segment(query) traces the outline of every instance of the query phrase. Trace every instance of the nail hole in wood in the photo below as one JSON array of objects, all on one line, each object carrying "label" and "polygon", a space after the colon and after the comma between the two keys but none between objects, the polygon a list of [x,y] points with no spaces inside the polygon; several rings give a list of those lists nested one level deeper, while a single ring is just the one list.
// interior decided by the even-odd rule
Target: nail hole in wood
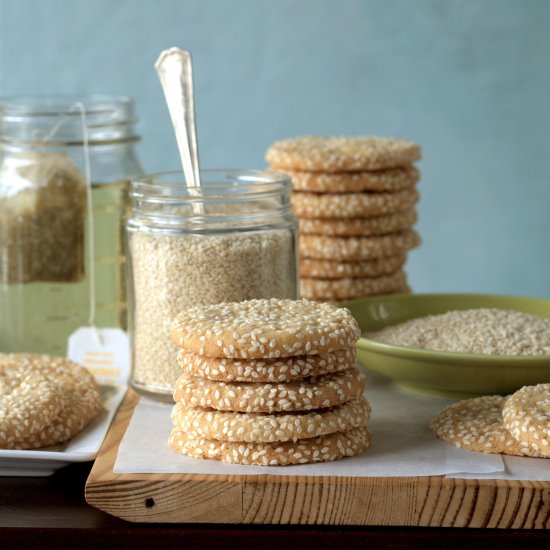
[{"label": "nail hole in wood", "polygon": [[145,504],[146,508],[151,508],[155,506],[155,500],[152,498],[148,498],[145,500]]}]

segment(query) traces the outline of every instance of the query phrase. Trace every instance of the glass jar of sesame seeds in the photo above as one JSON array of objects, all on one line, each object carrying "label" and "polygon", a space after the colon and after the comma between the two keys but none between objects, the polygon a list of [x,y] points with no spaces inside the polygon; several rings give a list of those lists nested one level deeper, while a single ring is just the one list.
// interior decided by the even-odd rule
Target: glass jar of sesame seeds
[{"label": "glass jar of sesame seeds", "polygon": [[130,321],[133,356],[131,384],[136,391],[171,401],[175,382],[179,374],[177,355],[178,350],[169,337],[170,324],[179,312],[191,306],[261,298],[298,298],[297,247],[297,224],[290,207],[291,182],[286,175],[257,171],[207,171],[201,171],[201,187],[186,187],[182,172],[154,174],[131,183],[130,198],[131,213],[127,225],[130,270]]}]

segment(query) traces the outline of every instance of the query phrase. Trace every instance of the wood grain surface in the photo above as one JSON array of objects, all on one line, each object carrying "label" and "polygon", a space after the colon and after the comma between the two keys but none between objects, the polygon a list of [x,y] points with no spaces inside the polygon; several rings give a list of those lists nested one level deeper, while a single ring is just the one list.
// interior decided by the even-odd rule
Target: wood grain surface
[{"label": "wood grain surface", "polygon": [[165,522],[183,523],[343,525],[412,526],[528,529],[545,529],[550,527],[550,482],[446,479],[442,477],[350,477],[201,475],[193,474],[114,474],[113,469],[119,445],[138,399],[137,395],[130,390],[121,406],[86,482],[85,496],[88,504],[127,521],[156,523]]}]

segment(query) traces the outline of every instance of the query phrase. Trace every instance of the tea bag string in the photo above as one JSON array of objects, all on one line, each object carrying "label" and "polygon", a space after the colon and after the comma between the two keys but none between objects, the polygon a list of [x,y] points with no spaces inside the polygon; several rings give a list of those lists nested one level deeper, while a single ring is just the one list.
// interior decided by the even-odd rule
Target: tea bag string
[{"label": "tea bag string", "polygon": [[101,341],[100,335],[95,326],[96,308],[96,292],[95,269],[95,244],[94,237],[95,233],[94,218],[92,198],[91,169],[89,147],[89,139],[86,121],[86,111],[84,105],[79,102],[74,105],[79,109],[81,121],[83,141],[84,165],[84,174],[86,185],[87,211],[88,215],[88,232],[89,270],[90,305],[89,310],[88,325],[96,330],[96,337]]},{"label": "tea bag string", "polygon": [[[93,329],[99,343],[102,343],[101,336],[95,325],[96,311],[96,291],[95,268],[94,217],[92,199],[91,168],[89,148],[89,139],[87,127],[86,110],[82,102],[75,102],[71,106],[61,117],[51,130],[40,139],[40,144],[44,145],[48,143],[55,135],[69,116],[77,110],[79,113],[81,122],[84,165],[84,175],[86,190],[86,196],[88,220],[88,231],[89,295],[89,305],[88,326]],[[33,133],[34,140],[40,137],[40,130],[35,130]]]}]

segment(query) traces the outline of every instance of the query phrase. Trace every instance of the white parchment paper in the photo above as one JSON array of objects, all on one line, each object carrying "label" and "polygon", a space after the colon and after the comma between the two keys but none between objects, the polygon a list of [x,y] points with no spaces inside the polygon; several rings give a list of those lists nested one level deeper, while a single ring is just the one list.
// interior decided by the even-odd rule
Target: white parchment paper
[{"label": "white parchment paper", "polygon": [[191,473],[210,474],[271,475],[352,476],[377,477],[445,475],[449,477],[491,479],[517,479],[550,480],[550,460],[512,457],[464,451],[453,447],[435,438],[429,428],[430,419],[446,406],[450,401],[423,396],[402,391],[383,378],[369,374],[366,395],[371,404],[373,411],[369,426],[373,434],[371,446],[360,456],[347,458],[336,462],[282,467],[268,467],[232,465],[210,460],[199,460],[179,455],[169,449],[167,443],[172,424],[170,417],[172,406],[141,397],[120,446],[114,469],[115,473]]}]

